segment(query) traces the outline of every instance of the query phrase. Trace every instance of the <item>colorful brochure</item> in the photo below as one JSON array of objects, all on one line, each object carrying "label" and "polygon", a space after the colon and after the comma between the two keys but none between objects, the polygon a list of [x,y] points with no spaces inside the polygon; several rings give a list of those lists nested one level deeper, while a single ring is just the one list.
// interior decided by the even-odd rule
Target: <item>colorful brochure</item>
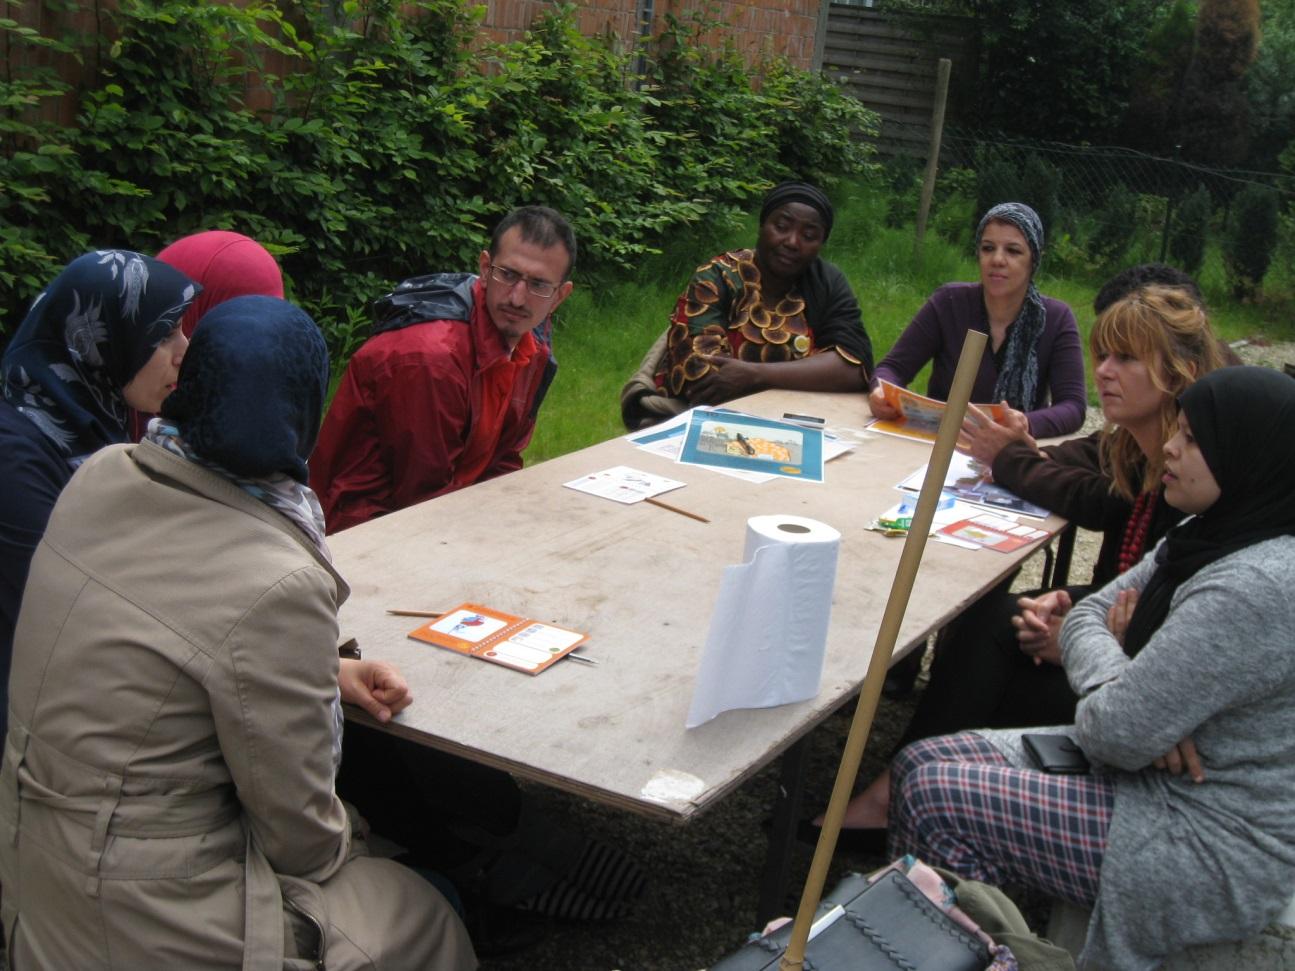
[{"label": "colorful brochure", "polygon": [[[871,430],[919,441],[930,443],[935,441],[939,424],[947,407],[946,402],[927,397],[884,380],[878,382],[888,404],[900,412],[901,418],[894,420],[876,419],[867,427]],[[976,407],[990,414],[995,422],[1001,421],[1005,415],[1002,404],[977,404]]]},{"label": "colorful brochure", "polygon": [[465,603],[410,632],[408,637],[536,675],[550,666],[587,640],[587,635],[557,626],[503,613],[477,604]]},{"label": "colorful brochure", "polygon": [[[943,486],[944,492],[964,501],[998,510],[1042,519],[1049,515],[1049,511],[1025,500],[1006,489],[985,479],[985,468],[963,453],[954,452]],[[925,465],[899,483],[898,488],[909,493],[919,493],[926,474]]]},{"label": "colorful brochure", "polygon": [[963,542],[1003,552],[1011,552],[1021,547],[1045,538],[1050,534],[1046,531],[987,513],[983,513],[942,527],[938,532]]}]

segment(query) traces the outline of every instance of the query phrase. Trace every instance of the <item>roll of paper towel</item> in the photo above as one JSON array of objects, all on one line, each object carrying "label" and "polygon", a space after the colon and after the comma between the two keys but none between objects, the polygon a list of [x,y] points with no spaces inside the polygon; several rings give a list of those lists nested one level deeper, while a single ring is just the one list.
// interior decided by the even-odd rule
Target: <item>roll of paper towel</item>
[{"label": "roll of paper towel", "polygon": [[687,722],[688,729],[703,724],[721,712],[736,708],[768,707],[813,698],[819,691],[840,540],[840,532],[818,521],[793,515],[764,515],[747,520],[744,563],[726,568],[699,670]]}]

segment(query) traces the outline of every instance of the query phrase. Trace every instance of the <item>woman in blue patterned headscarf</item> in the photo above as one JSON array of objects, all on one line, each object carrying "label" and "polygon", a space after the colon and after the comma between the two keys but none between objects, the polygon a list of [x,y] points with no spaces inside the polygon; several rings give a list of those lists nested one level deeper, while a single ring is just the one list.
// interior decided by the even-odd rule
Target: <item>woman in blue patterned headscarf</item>
[{"label": "woman in blue patterned headscarf", "polygon": [[57,498],[78,465],[103,446],[127,440],[128,405],[155,411],[175,382],[187,342],[180,330],[180,318],[201,288],[181,272],[142,254],[123,250],[91,251],[71,262],[38,297],[4,353],[0,368],[3,398],[0,402],[0,454],[3,458],[4,489],[0,489],[0,740],[4,733],[8,675],[14,627],[31,558]]},{"label": "woman in blue patterned headscarf", "polygon": [[[135,381],[153,362],[159,348],[167,341],[175,359],[170,371],[178,371],[178,358],[183,356],[183,335],[176,333],[182,314],[202,288],[178,270],[142,254],[121,250],[90,252],[71,262],[36,300],[3,356],[3,399],[35,425],[72,467],[106,443],[125,441],[129,399],[139,395],[141,403],[158,407],[169,382],[143,377],[148,386]],[[159,366],[159,380],[168,377],[167,368]]]}]

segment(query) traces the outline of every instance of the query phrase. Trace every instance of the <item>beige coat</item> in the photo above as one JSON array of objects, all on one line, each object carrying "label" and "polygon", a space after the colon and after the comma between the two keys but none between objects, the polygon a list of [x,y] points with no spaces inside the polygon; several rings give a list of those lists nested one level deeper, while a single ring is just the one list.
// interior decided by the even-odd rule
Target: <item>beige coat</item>
[{"label": "beige coat", "polygon": [[365,857],[333,785],[334,699],[337,691],[336,610],[348,588],[289,521],[233,484],[154,445],[105,448],[84,464],[63,492],[34,558],[16,632],[8,734],[0,780],[0,878],[9,962],[20,969],[242,968],[246,971],[311,967],[321,927],[327,969],[458,969],[476,967],[465,930],[444,899],[418,876],[394,863]]}]

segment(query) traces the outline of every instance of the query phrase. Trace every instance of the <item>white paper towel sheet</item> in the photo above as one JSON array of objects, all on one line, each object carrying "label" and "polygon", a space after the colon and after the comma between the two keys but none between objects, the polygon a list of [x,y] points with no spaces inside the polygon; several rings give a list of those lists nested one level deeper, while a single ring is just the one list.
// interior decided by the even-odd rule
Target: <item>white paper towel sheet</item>
[{"label": "white paper towel sheet", "polygon": [[686,727],[693,729],[729,709],[768,707],[813,698],[819,691],[841,534],[828,525],[805,517],[769,515],[748,519],[743,564],[726,567],[697,677]]}]

